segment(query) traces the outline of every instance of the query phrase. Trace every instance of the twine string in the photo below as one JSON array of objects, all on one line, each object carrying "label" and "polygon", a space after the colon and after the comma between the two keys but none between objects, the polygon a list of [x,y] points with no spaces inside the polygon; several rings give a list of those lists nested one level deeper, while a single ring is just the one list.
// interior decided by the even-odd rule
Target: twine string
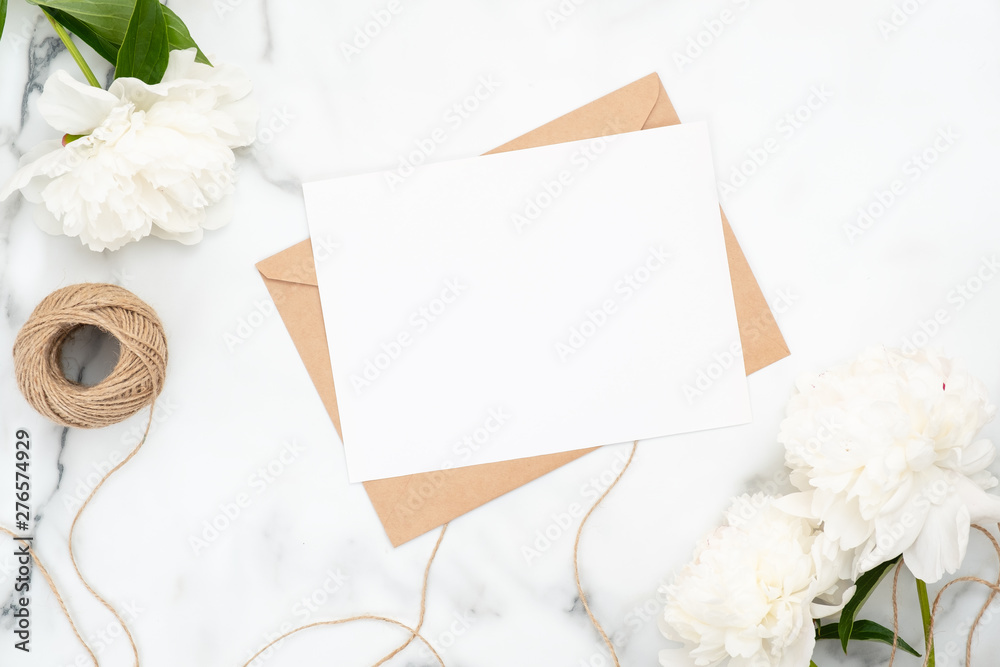
[{"label": "twine string", "polygon": [[[90,594],[106,608],[117,620],[129,641],[136,667],[139,667],[138,648],[130,628],[116,608],[95,590],[82,574],[76,559],[73,547],[73,537],[76,526],[83,512],[97,492],[110,477],[132,459],[145,442],[152,424],[152,418],[155,402],[150,407],[150,417],[144,434],[139,443],[126,458],[101,478],[75,515],[69,532],[68,549],[71,562],[78,577]],[[29,542],[22,539],[5,527],[0,526],[0,531],[19,541],[27,547],[35,565],[42,574],[53,594],[64,616],[96,667],[101,666],[94,652],[81,635],[64,598],[51,576],[40,560]]]},{"label": "twine string", "polygon": [[408,640],[373,665],[373,667],[379,667],[407,648],[417,636],[423,625],[426,611],[426,602],[428,583],[430,570],[449,524],[445,523],[442,527],[437,540],[428,560],[423,574],[418,621],[413,632]]},{"label": "twine string", "polygon": [[[970,667],[972,663],[972,649],[975,633],[990,605],[1000,592],[1000,571],[994,583],[978,577],[967,576],[955,579],[944,585],[937,595],[932,607],[926,640],[923,667],[928,667],[930,656],[930,649],[933,645],[933,638],[934,628],[938,618],[938,611],[940,602],[944,593],[955,584],[963,582],[974,582],[985,586],[990,590],[990,594],[980,609],[968,632],[966,643],[965,666]],[[899,637],[899,622],[898,581],[903,564],[902,560],[895,568],[892,592],[893,631],[892,651],[887,667],[892,667],[896,656]],[[990,542],[1000,565],[1000,542],[987,530],[981,526],[973,524],[972,528],[984,535]]]},{"label": "twine string", "polygon": [[[86,580],[78,564],[74,547],[75,532],[82,515],[109,478],[129,463],[144,445],[152,427],[156,399],[164,385],[167,360],[166,336],[154,310],[126,289],[110,284],[86,283],[54,291],[37,306],[17,336],[13,350],[16,380],[27,401],[41,414],[66,427],[97,428],[119,423],[146,407],[151,409],[142,439],[126,457],[100,479],[75,514],[68,535],[68,552],[75,571],[87,591],[113,615],[124,631],[132,651],[135,667],[141,666],[136,640],[121,613]],[[106,379],[90,387],[68,380],[60,369],[63,346],[76,330],[88,325],[96,327],[119,341],[119,360]],[[394,618],[369,614],[311,623],[284,633],[261,649],[242,666],[246,667],[278,642],[308,629],[367,620],[390,624],[410,632],[407,639],[372,666],[380,667],[418,640],[426,646],[441,667],[446,667],[442,658],[421,631],[425,617],[429,575],[448,525],[443,526],[423,572],[418,620],[414,628]],[[630,468],[639,444],[636,440],[621,471],[585,514],[577,530],[573,551],[574,577],[578,594],[588,617],[605,644],[615,667],[621,666],[613,643],[593,612],[582,585],[579,568],[580,544],[585,524]],[[972,576],[958,578],[941,587],[932,606],[925,647],[931,647],[942,595],[957,583],[971,582],[987,587],[991,592],[972,623],[966,643],[966,666],[970,665],[974,635],[987,610],[1000,592],[1000,572],[994,582]],[[56,583],[29,543],[1,525],[0,531],[23,544],[54,595],[64,616],[96,667],[100,667],[97,656],[84,639]],[[892,593],[893,637],[889,666],[893,666],[898,647],[899,615],[898,588],[902,562],[894,572]],[[976,525],[972,527],[989,539],[1000,563],[1000,542],[988,530]],[[923,665],[929,664],[930,650],[926,650]]]},{"label": "twine string", "polygon": [[[97,283],[83,283],[56,290],[40,302],[17,335],[13,350],[16,381],[27,401],[42,415],[63,426],[92,429],[120,423],[151,404],[163,389],[167,360],[166,339],[162,324],[152,308],[129,291],[116,285]],[[119,341],[119,359],[109,375],[96,385],[88,386],[67,379],[60,368],[64,343],[79,329],[89,325],[97,328]]]},{"label": "twine string", "polygon": [[893,639],[891,652],[888,667],[893,667],[898,648],[899,636],[899,618],[898,595],[898,589],[899,577],[903,566],[903,562],[901,559],[897,564],[893,577],[892,596],[893,624]]},{"label": "twine string", "polygon": [[[146,441],[152,426],[156,399],[164,386],[168,354],[164,329],[154,309],[129,291],[113,284],[84,283],[62,288],[52,293],[39,303],[17,335],[13,350],[16,380],[24,397],[39,413],[62,426],[92,429],[119,423],[149,406],[150,413],[142,439],[127,457],[102,477],[75,514],[69,531],[68,550],[75,572],[87,591],[109,611],[121,626],[129,642],[136,667],[140,665],[138,650],[133,634],[121,614],[85,578],[78,564],[74,547],[75,531],[81,516],[107,480],[131,460]],[[66,378],[61,368],[63,346],[80,327],[95,326],[119,342],[119,358],[109,375],[96,385],[86,386]],[[98,660],[77,629],[61,594],[45,569],[40,567],[61,609],[97,667]]]},{"label": "twine string", "polygon": [[309,629],[319,627],[340,625],[358,621],[368,620],[382,622],[396,626],[408,631],[428,648],[440,666],[445,667],[443,660],[428,640],[414,628],[396,619],[374,615],[359,615],[346,618],[327,621],[314,622],[289,631],[265,646],[242,666],[247,667],[265,651],[278,642],[291,636]]},{"label": "twine string", "polygon": [[97,592],[84,576],[77,561],[74,546],[74,539],[76,527],[84,511],[100,489],[111,476],[126,465],[138,452],[145,443],[152,425],[155,406],[155,398],[150,407],[150,415],[143,435],[139,442],[125,458],[101,478],[85,499],[75,515],[70,528],[68,538],[68,549],[71,562],[80,581],[91,595],[109,611],[120,625],[124,632],[132,650],[135,667],[139,667],[140,660],[136,641],[126,621],[113,605]]},{"label": "twine string", "polygon": [[55,597],[74,634],[86,651],[95,665],[95,667],[99,667],[99,663],[95,654],[91,648],[84,639],[72,617],[63,598],[60,594],[57,586],[53,578],[45,567],[32,546],[30,542],[21,538],[3,526],[0,526],[0,532],[8,535],[25,546],[32,559],[35,568],[39,570]]},{"label": "twine string", "polygon": [[[970,629],[966,644],[966,664],[970,666],[971,660],[972,646],[975,632],[981,621],[985,613],[997,595],[997,589],[992,589],[988,598],[980,609]],[[987,537],[993,547],[998,559],[998,565],[1000,565],[1000,544],[994,536],[986,529],[978,525],[972,527]],[[1000,587],[1000,570],[998,574],[995,584]]]},{"label": "twine string", "polygon": [[[992,596],[1000,592],[1000,585],[975,576],[968,576],[958,578],[947,583],[939,592],[932,607],[931,622],[930,620],[927,645],[933,645],[933,638],[938,611],[943,594],[954,585],[964,582],[973,582],[984,586],[990,589]],[[971,664],[971,646],[972,636],[977,628],[974,624],[970,630],[969,642],[967,644],[966,663],[967,667]],[[930,656],[930,652],[925,652],[923,667],[927,667]]]},{"label": "twine string", "polygon": [[425,567],[421,592],[419,616],[417,626],[411,627],[398,620],[388,617],[368,614],[351,616],[347,618],[311,623],[289,631],[276,638],[263,647],[248,660],[242,667],[248,667],[266,651],[286,638],[311,628],[338,625],[365,620],[370,620],[382,622],[397,626],[410,632],[410,637],[403,643],[387,655],[374,664],[373,667],[378,667],[397,655],[408,647],[415,639],[419,639],[430,651],[441,667],[445,667],[444,661],[430,642],[420,633],[424,620],[426,609],[426,599],[430,569],[436,557],[445,533],[449,524],[445,523],[442,527],[437,540]]},{"label": "twine string", "polygon": [[636,440],[633,444],[627,461],[612,483],[595,502],[584,516],[577,531],[573,551],[574,576],[579,597],[590,621],[598,632],[609,651],[615,667],[620,667],[620,663],[613,643],[592,611],[582,585],[579,570],[579,546],[584,527],[592,514],[619,482],[630,466],[637,450],[638,441]]}]

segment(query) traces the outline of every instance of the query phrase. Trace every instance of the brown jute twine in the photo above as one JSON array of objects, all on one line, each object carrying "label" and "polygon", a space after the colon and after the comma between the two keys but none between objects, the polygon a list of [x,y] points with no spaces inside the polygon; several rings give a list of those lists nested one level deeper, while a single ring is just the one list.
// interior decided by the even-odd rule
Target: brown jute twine
[{"label": "brown jute twine", "polygon": [[[972,663],[972,651],[975,634],[987,610],[1000,592],[1000,572],[993,583],[978,577],[967,576],[958,578],[945,584],[936,596],[931,610],[930,619],[925,645],[923,667],[927,667],[929,663],[934,631],[938,618],[939,607],[944,593],[954,585],[963,582],[971,582],[979,584],[990,590],[990,594],[980,609],[969,630],[966,641],[965,662],[966,667],[970,667]],[[893,642],[888,667],[893,667],[897,651],[899,624],[898,581],[903,564],[901,560],[895,569],[893,581],[892,597],[893,617]],[[993,547],[1000,565],[1000,542],[986,529],[981,526],[973,524],[972,528],[985,536]]]},{"label": "brown jute twine", "polygon": [[[124,288],[108,284],[87,283],[66,287],[51,294],[37,306],[18,335],[14,347],[15,372],[18,384],[27,401],[39,412],[53,421],[67,427],[96,428],[119,423],[146,407],[151,409],[143,437],[129,455],[102,478],[83,502],[72,522],[68,537],[70,558],[77,575],[86,589],[116,618],[131,645],[135,667],[140,665],[138,649],[131,631],[119,612],[88,583],[79,568],[73,547],[76,526],[84,511],[106,481],[133,458],[146,441],[151,426],[155,402],[164,385],[167,360],[166,338],[161,322],[151,307]],[[62,347],[75,331],[86,325],[94,326],[115,338],[120,344],[119,360],[109,376],[98,384],[88,387],[67,379],[61,369]],[[421,632],[425,616],[429,573],[449,524],[444,524],[424,569],[417,625],[412,627],[394,618],[369,614],[307,624],[283,634],[262,648],[243,665],[247,667],[275,644],[308,629],[368,620],[389,624],[407,630],[410,637],[372,666],[379,667],[419,640],[427,647],[441,667],[446,665],[433,645]],[[578,560],[580,539],[587,520],[620,480],[631,464],[637,448],[636,442],[623,469],[585,515],[577,531],[573,554],[575,579],[580,598],[589,618],[607,646],[616,666],[620,664],[612,642],[591,610],[580,580]],[[98,659],[81,634],[54,580],[29,543],[0,525],[0,531],[23,543],[49,586],[76,636],[86,650],[95,666],[99,667]]]},{"label": "brown jute twine", "polygon": [[63,613],[68,620],[72,630],[91,658],[96,666],[98,663],[96,656],[90,647],[86,643],[68,610],[64,601],[59,592],[54,580],[43,564],[34,550],[30,542],[19,537],[9,530],[0,525],[0,532],[8,535],[21,543],[27,550],[31,557],[35,567],[39,570],[56,598],[59,605]]},{"label": "brown jute twine", "polygon": [[[102,478],[81,505],[72,522],[68,539],[68,550],[75,572],[85,587],[114,617],[121,626],[131,646],[135,667],[139,666],[138,649],[132,633],[120,613],[90,585],[80,570],[73,546],[76,527],[84,511],[106,481],[132,459],[145,442],[151,427],[155,400],[163,388],[167,362],[167,343],[162,323],[151,307],[126,289],[111,284],[85,283],[66,287],[52,293],[37,306],[17,336],[13,351],[16,380],[27,401],[42,415],[65,427],[97,428],[119,423],[146,407],[151,409],[143,437],[129,455]],[[62,348],[74,332],[89,324],[115,338],[119,344],[119,359],[109,376],[99,383],[89,387],[66,379],[61,368]],[[31,550],[34,561],[49,585],[74,632],[97,667],[98,658],[84,640],[52,578]],[[19,539],[7,529],[0,528],[5,533]]]},{"label": "brown jute twine", "polygon": [[[995,599],[1000,595],[1000,571],[995,580],[988,581],[979,577],[970,576],[960,577],[945,584],[936,596],[931,611],[922,667],[928,667],[935,628],[939,618],[940,607],[943,595],[954,585],[964,582],[971,582],[987,588],[990,592],[971,625],[966,639],[965,662],[966,667],[972,667],[972,651],[975,634],[986,612]],[[577,532],[573,555],[575,579],[579,596],[588,617],[605,644],[615,667],[620,667],[620,662],[613,643],[592,611],[582,586],[579,571],[579,544],[586,523],[592,514],[619,482],[632,463],[638,444],[637,440],[633,445],[626,464],[612,483],[596,501],[583,518]],[[897,653],[899,634],[899,607],[898,594],[899,578],[903,565],[902,559],[895,569],[893,579],[892,598],[893,620],[893,641],[888,667],[893,667]],[[992,546],[1000,565],[1000,542],[986,529],[978,525],[971,527],[986,537]]]},{"label": "brown jute twine", "polygon": [[248,667],[263,654],[272,647],[291,636],[312,628],[340,625],[360,621],[376,621],[400,627],[410,632],[409,638],[395,649],[375,663],[372,667],[379,667],[403,651],[417,638],[430,650],[440,667],[445,667],[445,663],[430,641],[420,633],[424,621],[426,610],[426,600],[430,569],[435,559],[449,524],[445,523],[442,527],[424,570],[420,602],[418,621],[414,628],[396,619],[377,615],[365,614],[335,620],[314,622],[294,629],[281,635],[263,647],[241,666]]},{"label": "brown jute twine", "polygon": [[[28,402],[43,415],[61,425],[79,428],[97,428],[119,423],[152,403],[162,390],[167,362],[167,344],[162,324],[152,308],[125,288],[109,284],[85,283],[66,287],[52,293],[37,306],[17,336],[13,351],[17,383]],[[61,369],[62,346],[74,332],[86,325],[97,327],[116,339],[121,347],[118,363],[104,381],[89,387],[67,379]]]},{"label": "brown jute twine", "polygon": [[[293,635],[312,628],[339,625],[364,620],[381,622],[397,626],[410,632],[410,637],[398,647],[375,663],[372,667],[379,667],[408,647],[415,639],[420,640],[430,651],[440,667],[446,667],[443,659],[431,643],[420,632],[424,623],[429,573],[449,524],[444,524],[425,567],[421,592],[419,615],[417,625],[413,628],[395,619],[386,617],[367,614],[329,621],[314,622],[286,632],[263,647],[248,660],[242,667],[248,667],[270,648]],[[576,534],[573,553],[574,577],[579,597],[590,620],[606,645],[616,667],[621,666],[613,643],[590,608],[588,600],[582,586],[579,571],[579,546],[584,527],[592,514],[619,482],[630,466],[636,453],[638,441],[635,441],[625,465],[611,484],[595,502],[583,518]]]},{"label": "brown jute twine", "polygon": [[579,547],[582,534],[587,521],[592,514],[619,482],[632,463],[639,441],[634,441],[630,454],[625,464],[614,480],[588,511],[583,518],[577,532],[574,547],[573,555],[574,575],[579,597],[587,614],[589,619],[596,629],[607,647],[615,667],[620,667],[620,663],[613,643],[592,611],[582,586],[579,571]]}]

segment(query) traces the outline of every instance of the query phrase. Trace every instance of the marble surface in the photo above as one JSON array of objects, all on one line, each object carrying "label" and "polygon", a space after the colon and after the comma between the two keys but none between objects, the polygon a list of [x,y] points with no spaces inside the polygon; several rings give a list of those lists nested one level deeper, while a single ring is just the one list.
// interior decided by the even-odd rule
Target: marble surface
[{"label": "marble surface", "polygon": [[[1000,251],[997,220],[1000,141],[1000,8],[985,0],[931,3],[914,0],[849,0],[831,6],[778,0],[465,2],[453,0],[323,2],[319,0],[172,0],[205,50],[250,71],[262,109],[260,142],[241,156],[235,221],[193,248],[152,239],[111,254],[93,254],[73,239],[48,236],[35,228],[28,205],[16,197],[0,206],[0,349],[8,350],[29,312],[50,290],[79,281],[109,281],[132,289],[155,307],[166,325],[172,360],[150,440],[139,456],[104,488],[80,526],[77,546],[82,567],[109,598],[128,610],[145,665],[238,666],[282,627],[368,612],[416,622],[421,575],[436,533],[392,549],[360,485],[348,485],[342,448],[253,264],[307,236],[300,185],[309,180],[391,167],[438,127],[447,128],[431,159],[473,156],[652,71],[659,72],[682,120],[709,120],[724,206],[792,350],[793,356],[750,377],[754,422],[745,426],[642,443],[633,469],[594,517],[582,545],[582,573],[596,613],[610,632],[621,632],[623,666],[654,665],[664,642],[651,619],[661,607],[655,588],[688,559],[697,538],[715,525],[731,494],[772,488],[783,457],[774,437],[796,374],[847,359],[869,344],[933,344],[967,360],[1000,398],[999,283],[990,267]],[[449,665],[610,665],[577,598],[572,576],[572,527],[558,528],[561,513],[588,499],[624,450],[608,447],[453,522],[431,573],[425,630]],[[37,546],[106,666],[132,664],[128,647],[111,618],[74,580],[65,541],[78,497],[137,442],[145,417],[96,431],[62,430],[33,413],[16,391],[9,354],[0,356],[0,496],[0,523],[13,522],[13,433],[30,429]],[[33,7],[12,0],[0,56],[0,178],[6,181],[21,153],[52,134],[33,106],[43,82],[56,68],[75,69]],[[12,549],[0,549],[0,665],[88,665],[50,593],[35,581],[31,655],[14,652],[11,626]],[[371,665],[402,640],[404,632],[372,623],[314,630],[281,643],[263,665]],[[945,601],[938,665],[962,664],[949,642],[960,640],[983,594],[966,591]],[[819,666],[885,664],[882,647],[853,647],[848,658],[828,643],[815,656]],[[859,235],[846,230],[896,179],[904,189]],[[997,567],[983,541],[974,538],[965,571],[992,577]],[[919,642],[912,582],[903,579],[904,638]],[[976,644],[984,665],[999,648],[993,607]],[[529,563],[522,552],[546,530],[562,534]],[[496,89],[449,121],[486,77]],[[397,665],[433,664],[416,646],[394,660]],[[885,591],[876,594],[877,618],[887,621]],[[1000,441],[1000,422],[993,422],[985,435]],[[386,24],[361,37],[375,15]],[[101,359],[77,359],[93,374]]]}]

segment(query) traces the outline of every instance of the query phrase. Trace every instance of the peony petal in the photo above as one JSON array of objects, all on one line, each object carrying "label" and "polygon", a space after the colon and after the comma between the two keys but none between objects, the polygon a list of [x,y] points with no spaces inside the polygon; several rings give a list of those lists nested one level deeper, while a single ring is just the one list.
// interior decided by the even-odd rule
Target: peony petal
[{"label": "peony petal", "polygon": [[233,195],[228,195],[214,205],[205,209],[205,216],[201,225],[204,230],[213,230],[221,228],[227,225],[233,220],[235,212],[235,203]]},{"label": "peony petal", "polygon": [[37,226],[43,231],[51,235],[59,235],[64,233],[63,224],[44,206],[36,206],[34,209],[34,219]]},{"label": "peony petal", "polygon": [[21,157],[19,168],[0,192],[0,201],[5,201],[15,190],[21,190],[24,197],[29,201],[36,203],[41,203],[41,190],[52,178],[65,172],[66,161],[64,150],[60,141],[52,140],[43,142]]},{"label": "peony petal", "polygon": [[253,98],[247,97],[228,104],[222,108],[230,120],[225,137],[228,146],[232,148],[250,146],[256,139],[257,124],[260,116],[259,106]]},{"label": "peony petal", "polygon": [[198,227],[189,231],[171,231],[155,225],[151,229],[150,234],[155,237],[166,240],[176,241],[184,245],[193,245],[199,243],[203,237],[203,229]]},{"label": "peony petal", "polygon": [[802,631],[791,645],[785,647],[781,658],[776,667],[807,667],[810,663],[811,657],[815,648],[816,642],[812,627],[807,631]]},{"label": "peony petal", "polygon": [[915,577],[929,583],[936,583],[942,578],[945,572],[952,574],[958,570],[964,559],[969,541],[970,519],[968,509],[952,496],[945,504],[932,507],[918,538],[903,554],[905,564]]},{"label": "peony petal", "polygon": [[731,629],[725,633],[724,647],[727,653],[732,656],[736,656],[749,657],[755,654],[761,647],[761,642],[760,638],[754,636],[750,636],[742,629]]},{"label": "peony petal", "polygon": [[686,651],[682,649],[664,649],[660,650],[658,656],[659,662],[662,667],[686,667],[691,664]]},{"label": "peony petal", "polygon": [[988,493],[975,484],[964,477],[956,476],[951,481],[955,488],[955,492],[962,502],[967,507],[972,523],[1000,523],[1000,496]]},{"label": "peony petal", "polygon": [[847,585],[851,583],[844,581],[838,591],[830,596],[831,602],[830,604],[815,601],[810,604],[810,616],[815,619],[821,619],[841,612],[846,605],[853,597],[857,589],[856,585]]},{"label": "peony petal", "polygon": [[164,80],[152,86],[128,76],[115,80],[107,91],[85,86],[62,71],[52,75],[38,103],[44,117],[61,131],[87,135],[63,148],[58,142],[46,142],[24,156],[17,171],[0,193],[4,199],[18,189],[27,200],[42,204],[36,211],[39,226],[48,231],[76,237],[93,250],[115,249],[151,234],[187,243],[200,242],[205,229],[221,228],[232,218],[231,196],[235,180],[233,147],[252,142],[257,118],[256,105],[249,96],[253,85],[241,69],[223,65],[212,67],[195,62],[195,51],[172,52]]},{"label": "peony petal", "polygon": [[47,81],[37,103],[40,113],[51,126],[61,132],[76,135],[86,135],[102,124],[113,108],[120,103],[120,99],[112,93],[76,80],[64,70],[57,70]]},{"label": "peony petal", "polygon": [[783,511],[793,516],[804,518],[816,518],[812,512],[814,493],[808,491],[804,492],[793,493],[777,498],[774,502],[774,506]]},{"label": "peony petal", "polygon": [[198,70],[201,68],[210,68],[206,64],[196,62],[197,51],[194,47],[182,50],[175,50],[170,52],[169,57],[168,64],[162,79],[169,82],[181,79],[194,78],[204,78],[204,72]]},{"label": "peony petal", "polygon": [[109,88],[109,93],[122,100],[128,100],[137,110],[147,111],[155,104],[167,98],[168,90],[160,84],[150,85],[139,79],[128,77],[122,77],[114,80]]},{"label": "peony petal", "polygon": [[986,439],[981,439],[973,442],[963,450],[959,450],[959,471],[964,474],[969,475],[976,473],[985,469],[992,464],[996,457],[996,448],[990,440]]},{"label": "peony petal", "polygon": [[873,528],[869,522],[863,519],[858,506],[857,498],[832,504],[826,513],[821,517],[825,523],[826,532],[839,541],[842,549],[852,549],[865,543],[872,533]]}]

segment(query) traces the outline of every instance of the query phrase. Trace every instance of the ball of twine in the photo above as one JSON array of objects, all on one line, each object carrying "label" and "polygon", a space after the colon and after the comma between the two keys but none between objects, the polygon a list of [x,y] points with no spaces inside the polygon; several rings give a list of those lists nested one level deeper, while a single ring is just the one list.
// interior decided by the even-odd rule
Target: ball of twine
[{"label": "ball of twine", "polygon": [[[62,288],[47,296],[35,309],[17,336],[13,351],[16,377],[20,390],[28,401],[39,413],[64,426],[84,428],[98,428],[121,422],[152,403],[162,390],[167,365],[167,346],[163,325],[152,308],[128,290],[112,284],[84,283]],[[108,377],[96,385],[86,386],[65,378],[61,366],[62,347],[74,332],[87,325],[99,328],[119,342],[119,359]]]}]

